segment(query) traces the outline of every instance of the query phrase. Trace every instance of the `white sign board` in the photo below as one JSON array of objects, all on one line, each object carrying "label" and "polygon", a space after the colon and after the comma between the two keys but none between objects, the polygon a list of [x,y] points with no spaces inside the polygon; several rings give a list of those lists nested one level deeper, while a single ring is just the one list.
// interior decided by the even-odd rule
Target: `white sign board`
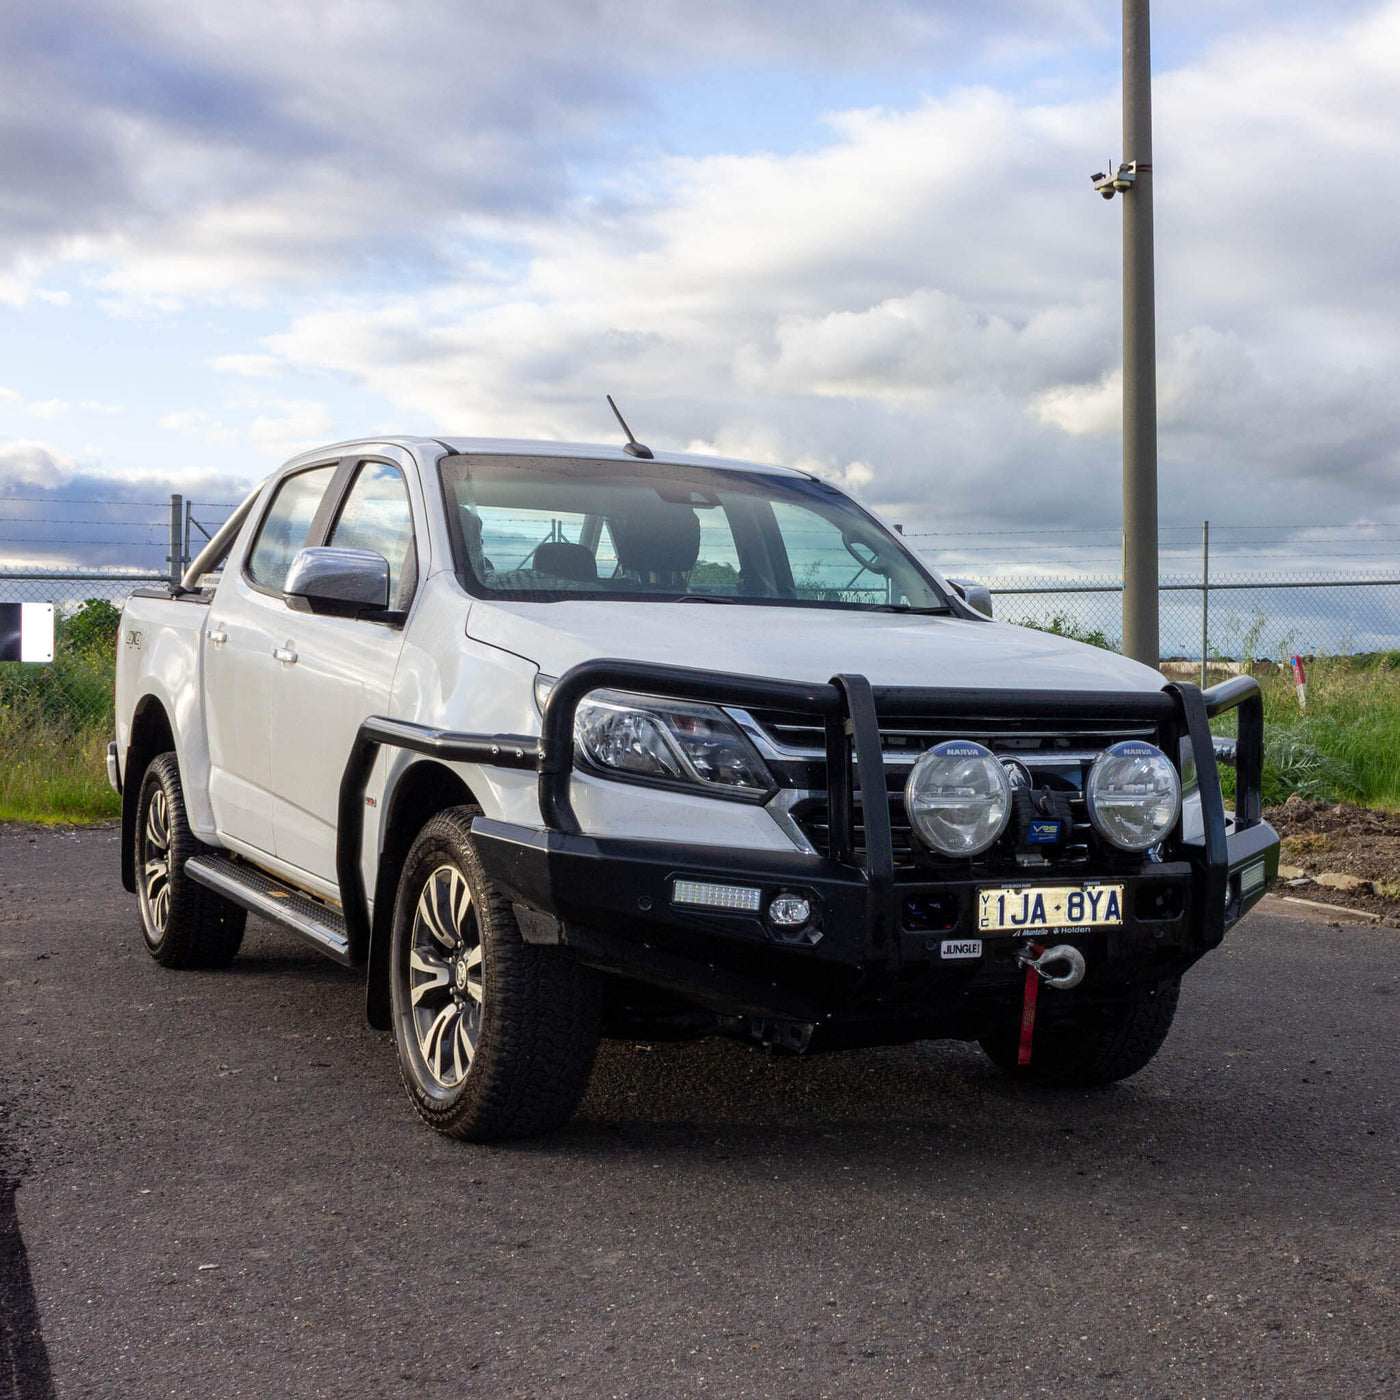
[{"label": "white sign board", "polygon": [[0,662],[7,661],[46,663],[52,662],[54,654],[54,605],[50,603],[0,603]]}]

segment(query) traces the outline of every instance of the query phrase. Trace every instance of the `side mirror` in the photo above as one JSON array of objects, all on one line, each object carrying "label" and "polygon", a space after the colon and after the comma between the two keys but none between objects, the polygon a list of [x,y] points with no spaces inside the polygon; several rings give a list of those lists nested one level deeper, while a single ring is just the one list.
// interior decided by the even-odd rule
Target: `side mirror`
[{"label": "side mirror", "polygon": [[292,562],[284,582],[283,595],[289,606],[319,614],[354,616],[366,611],[382,611],[388,609],[390,574],[388,562],[383,556],[371,551],[331,547],[313,547],[300,550]]},{"label": "side mirror", "polygon": [[986,586],[972,581],[948,578],[948,582],[969,606],[989,618],[993,617],[992,595]]}]

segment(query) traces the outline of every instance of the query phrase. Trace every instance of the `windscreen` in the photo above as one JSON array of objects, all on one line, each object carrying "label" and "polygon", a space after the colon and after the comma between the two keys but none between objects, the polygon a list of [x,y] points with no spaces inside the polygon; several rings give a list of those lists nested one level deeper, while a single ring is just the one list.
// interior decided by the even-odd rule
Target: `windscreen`
[{"label": "windscreen", "polygon": [[554,457],[492,457],[446,456],[440,466],[459,573],[471,593],[511,600],[616,599],[673,600],[849,609],[945,612],[948,606],[933,581],[896,538],[836,489],[804,477],[639,461],[626,463]]}]

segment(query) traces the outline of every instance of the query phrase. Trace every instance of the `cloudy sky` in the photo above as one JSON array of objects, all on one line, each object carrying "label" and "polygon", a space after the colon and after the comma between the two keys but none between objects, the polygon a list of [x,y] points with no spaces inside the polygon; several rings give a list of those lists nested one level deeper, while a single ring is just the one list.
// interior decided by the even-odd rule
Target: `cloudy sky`
[{"label": "cloudy sky", "polygon": [[[667,0],[334,0],[17,0],[0,22],[0,496],[156,499],[170,490],[222,502],[302,446],[380,431],[612,440],[607,391],[651,444],[806,465],[850,484],[916,531],[1118,526],[1120,209],[1095,197],[1087,177],[1119,154],[1119,5],[1098,0],[720,0],[704,5]],[[1285,524],[1400,523],[1400,201],[1391,172],[1400,125],[1400,0],[1181,0],[1157,8],[1154,49],[1163,520]]]}]

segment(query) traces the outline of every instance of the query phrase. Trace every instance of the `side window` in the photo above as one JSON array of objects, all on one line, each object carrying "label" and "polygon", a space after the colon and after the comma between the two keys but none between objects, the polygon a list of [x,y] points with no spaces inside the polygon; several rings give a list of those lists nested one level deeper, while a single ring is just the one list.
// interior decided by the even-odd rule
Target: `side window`
[{"label": "side window", "polygon": [[336,471],[334,464],[293,474],[282,482],[264,519],[249,556],[247,570],[249,577],[263,587],[280,592],[293,559],[303,546],[321,500]]},{"label": "side window", "polygon": [[385,557],[390,569],[390,606],[400,610],[406,608],[416,585],[416,561],[411,513],[404,479],[398,468],[384,463],[366,462],[360,466],[331,533],[329,543],[335,546],[371,551]]}]

